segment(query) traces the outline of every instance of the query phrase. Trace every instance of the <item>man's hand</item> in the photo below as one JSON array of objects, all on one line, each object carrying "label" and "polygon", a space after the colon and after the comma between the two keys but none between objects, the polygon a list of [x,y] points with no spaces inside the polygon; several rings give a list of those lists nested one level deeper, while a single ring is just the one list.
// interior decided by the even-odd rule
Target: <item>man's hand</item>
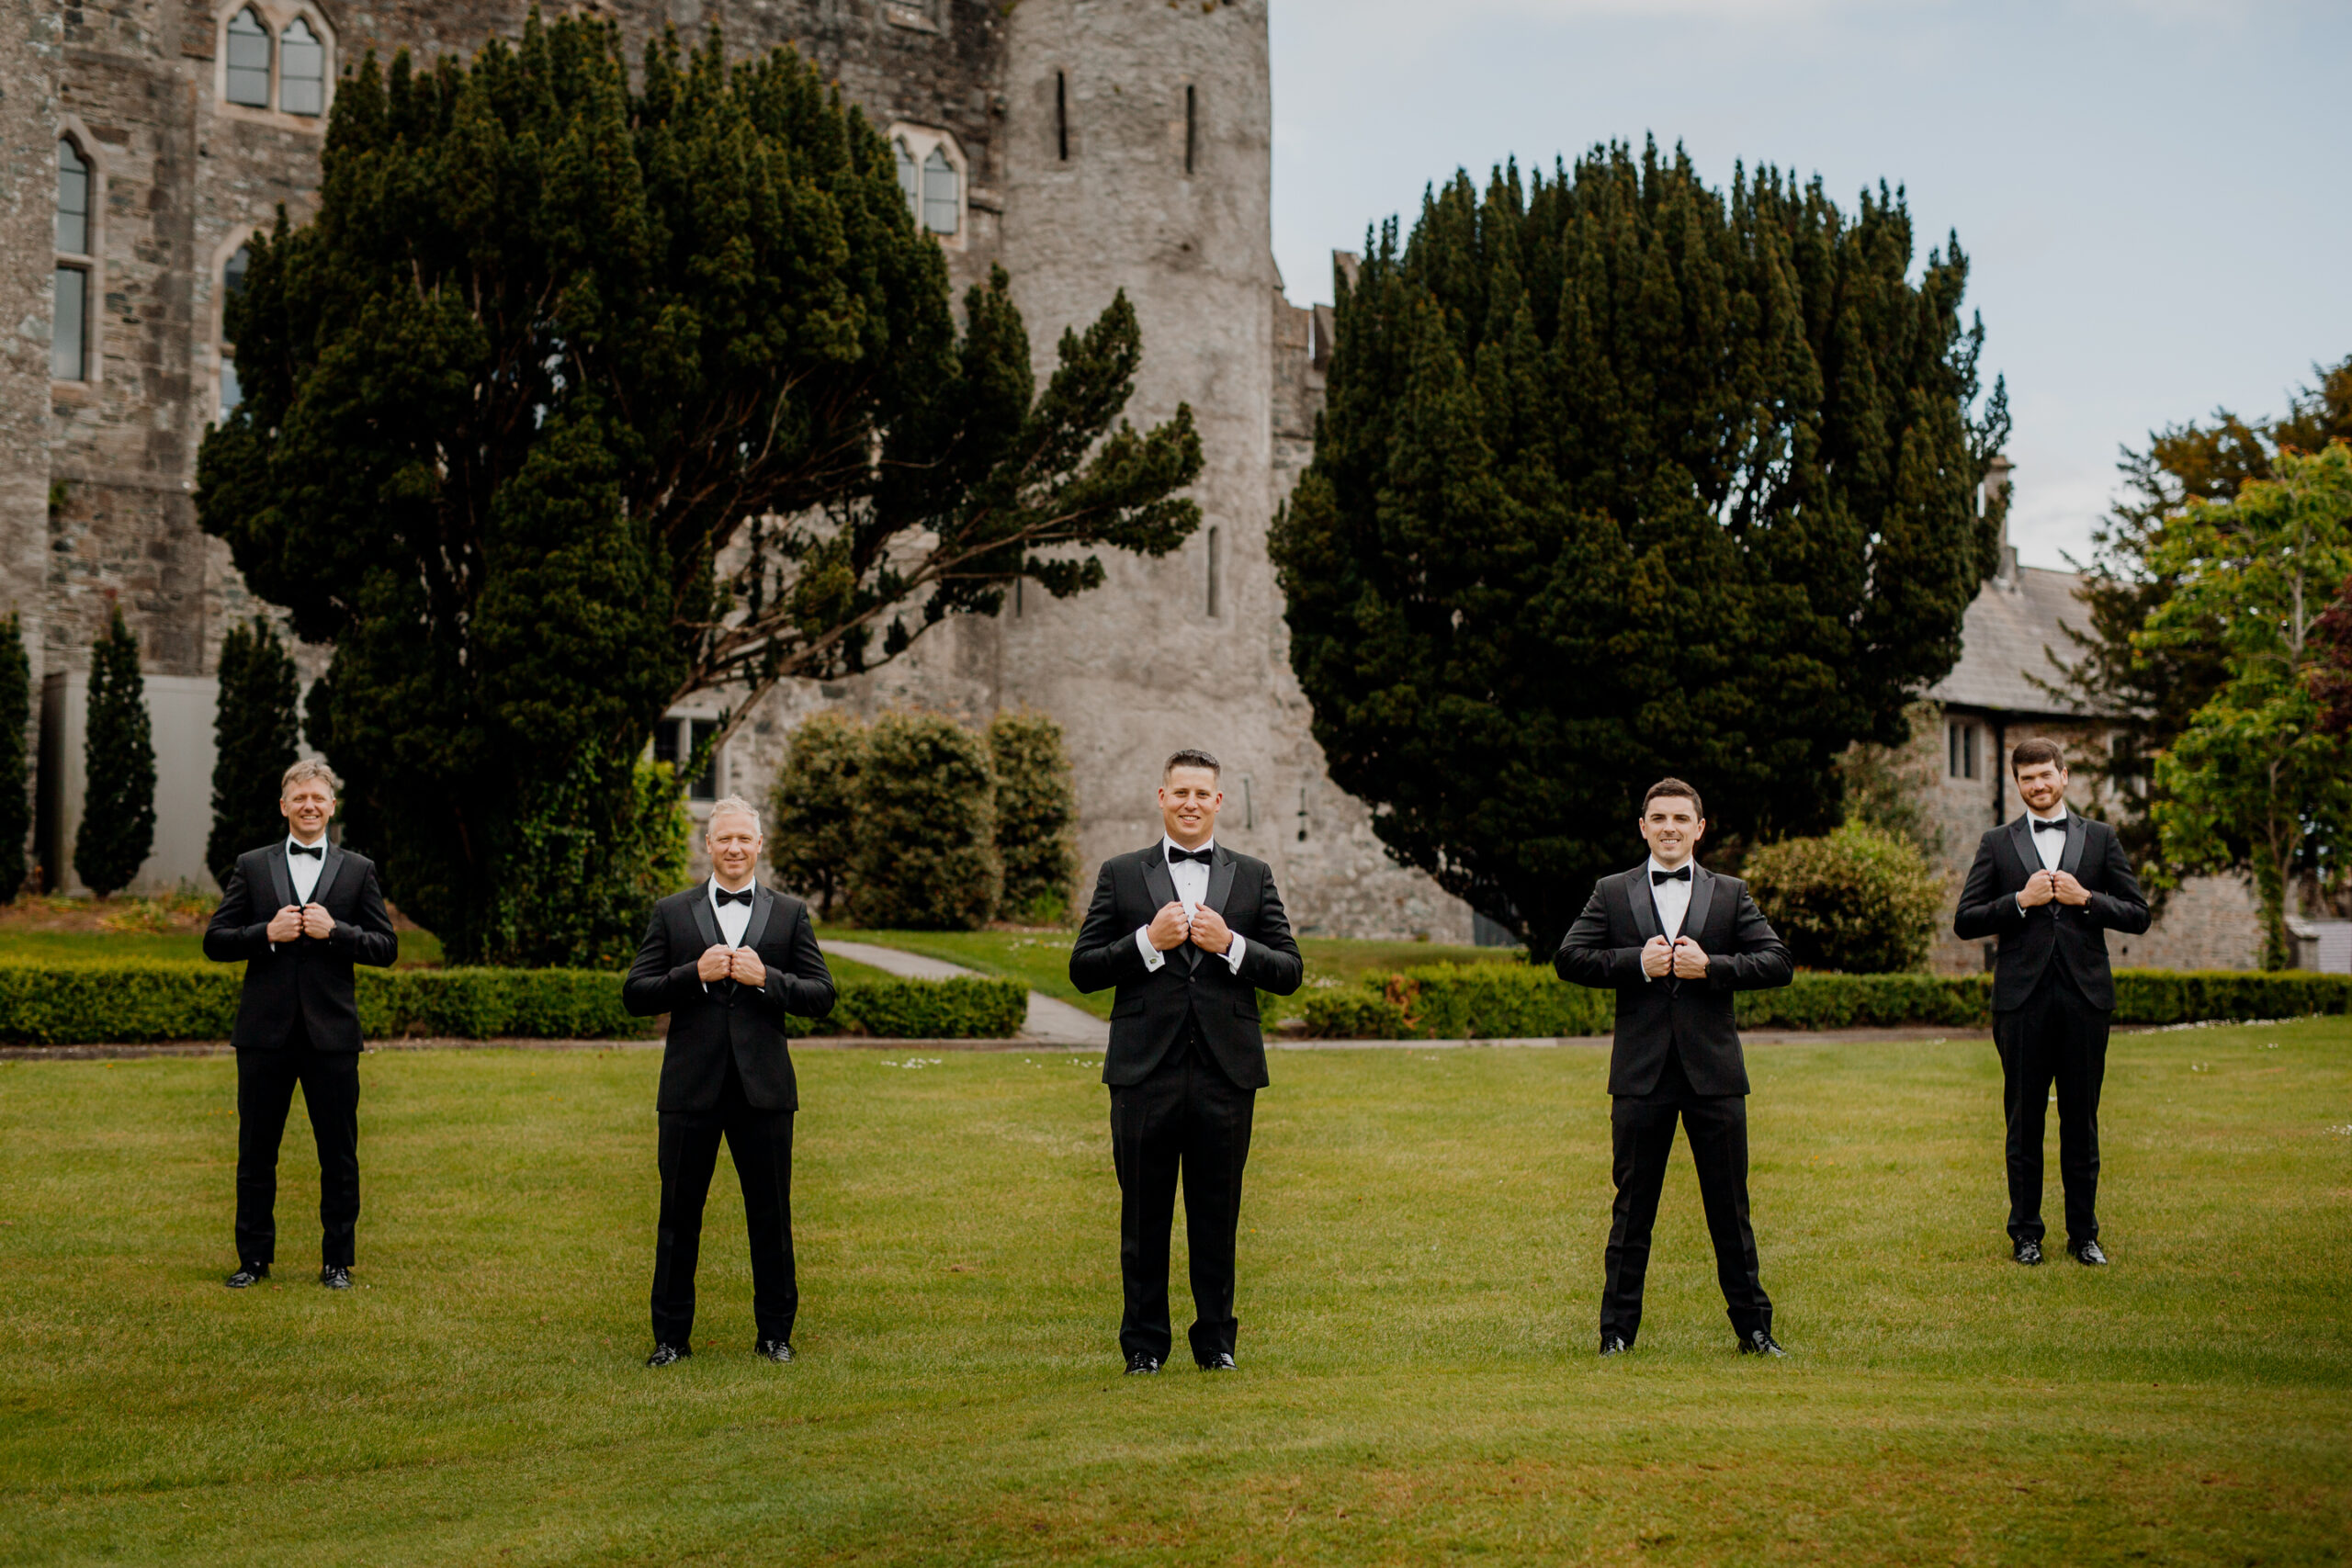
[{"label": "man's hand", "polygon": [[1673,947],[1662,934],[1649,940],[1641,951],[1641,962],[1644,974],[1650,978],[1666,977],[1671,970],[1673,960]]},{"label": "man's hand", "polygon": [[1171,901],[1159,909],[1148,929],[1148,939],[1156,950],[1165,953],[1182,945],[1188,938],[1191,923],[1182,901]]},{"label": "man's hand", "polygon": [[2056,893],[2056,874],[2045,870],[2033,873],[2017,897],[2020,906],[2028,908],[2038,908],[2050,902]]},{"label": "man's hand", "polygon": [[2073,907],[2086,906],[2091,895],[2072,874],[2062,871],[2042,874],[2052,878],[2055,896],[2059,902]]},{"label": "man's hand", "polygon": [[721,944],[714,944],[706,950],[697,960],[696,972],[699,978],[706,984],[726,979],[730,974],[732,949]]},{"label": "man's hand", "polygon": [[290,905],[281,908],[266,927],[266,938],[272,943],[291,942],[300,935],[303,928],[304,912],[302,907]]},{"label": "man's hand", "polygon": [[334,923],[333,918],[321,904],[311,903],[300,908],[300,922],[302,933],[311,938],[323,940],[331,935]]},{"label": "man's hand", "polygon": [[1700,978],[1705,975],[1709,963],[1708,956],[1694,941],[1687,936],[1678,936],[1671,950],[1673,975],[1679,978]]},{"label": "man's hand", "polygon": [[1215,909],[1203,906],[1197,909],[1191,921],[1190,941],[1208,953],[1222,955],[1230,949],[1232,939],[1230,929]]},{"label": "man's hand", "polygon": [[747,946],[729,950],[730,956],[729,976],[739,983],[755,988],[763,988],[766,972],[763,964],[754,951]]}]

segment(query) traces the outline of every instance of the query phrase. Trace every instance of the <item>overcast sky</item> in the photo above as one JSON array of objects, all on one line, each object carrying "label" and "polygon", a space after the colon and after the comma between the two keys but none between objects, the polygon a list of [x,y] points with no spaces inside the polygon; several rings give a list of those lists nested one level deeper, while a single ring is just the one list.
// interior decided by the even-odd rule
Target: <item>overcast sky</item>
[{"label": "overcast sky", "polygon": [[1510,154],[1545,166],[1607,139],[1682,141],[1711,186],[1726,185],[1736,159],[1820,174],[1843,209],[1878,179],[1907,187],[1920,256],[1954,229],[1973,266],[1968,299],[1987,326],[1986,374],[2006,373],[2017,423],[2008,453],[2018,467],[2012,537],[2027,563],[2057,567],[2077,554],[2115,491],[2118,446],[2223,403],[2249,416],[2278,411],[2313,365],[2352,353],[2352,0],[1272,0],[1274,239],[1292,300],[1329,300],[1329,251],[1359,248],[1368,222],[1417,212],[1423,186],[1465,166],[1479,177]]}]

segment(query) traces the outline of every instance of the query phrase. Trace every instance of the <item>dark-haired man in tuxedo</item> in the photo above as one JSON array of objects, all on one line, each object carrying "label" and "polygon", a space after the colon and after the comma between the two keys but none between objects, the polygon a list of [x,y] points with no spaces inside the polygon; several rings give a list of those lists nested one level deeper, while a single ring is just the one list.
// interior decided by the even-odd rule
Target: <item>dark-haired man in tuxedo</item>
[{"label": "dark-haired man in tuxedo", "polygon": [[356,1125],[361,1037],[356,1005],[355,965],[390,966],[397,958],[398,940],[371,861],[325,840],[336,803],[334,775],[322,762],[307,759],[292,764],[282,777],[280,808],[290,829],[285,840],[240,854],[202,942],[207,958],[246,964],[232,1040],[237,1063],[239,1134],[234,1237],[240,1266],[224,1282],[232,1289],[246,1289],[267,1276],[274,1259],[277,1157],[294,1089],[301,1087],[321,1168],[322,1284],[335,1291],[351,1287],[359,1201]]},{"label": "dark-haired man in tuxedo", "polygon": [[1268,865],[1214,842],[1222,797],[1219,762],[1205,751],[1184,749],[1167,759],[1159,793],[1164,839],[1103,863],[1090,908],[1072,951],[1068,973],[1081,993],[1116,987],[1102,1078],[1110,1089],[1114,1159],[1122,1194],[1120,1259],[1125,1303],[1120,1338],[1128,1375],[1158,1373],[1172,1347],[1168,1274],[1174,1197],[1182,1178],[1195,1319],[1188,1336],[1195,1364],[1207,1371],[1234,1371],[1238,1322],[1233,1314],[1237,1219],[1257,1089],[1269,1083],[1256,991],[1290,996],[1303,981],[1303,963]]},{"label": "dark-haired man in tuxedo", "polygon": [[1792,957],[1739,879],[1712,874],[1692,858],[1706,826],[1697,790],[1669,777],[1646,791],[1638,827],[1651,852],[1643,866],[1601,878],[1555,953],[1555,970],[1565,981],[1616,990],[1615,1030],[1610,1072],[1615,1192],[1600,1317],[1600,1356],[1623,1354],[1636,1342],[1654,1224],[1678,1117],[1689,1138],[1727,1312],[1743,1354],[1782,1355],[1772,1335],[1772,1304],[1763,1290],[1748,1210],[1746,1097],[1750,1090],[1733,1010],[1736,991],[1786,986],[1793,976]]},{"label": "dark-haired man in tuxedo", "polygon": [[1963,940],[1998,937],[1992,1002],[1995,1038],[2003,1068],[2009,1234],[2015,1261],[2030,1267],[2042,1262],[2044,1141],[2047,1101],[2054,1082],[2060,1122],[2060,1158],[2069,1254],[2086,1267],[2106,1265],[2096,1212],[2099,1161],[2097,1119],[2114,992],[2104,931],[2145,932],[2151,922],[2150,909],[2114,829],[2067,812],[2064,796],[2068,777],[2061,747],[2039,737],[2020,742],[2010,755],[2011,774],[2027,809],[2019,818],[1984,834],[1960,897],[1953,930]]},{"label": "dark-haired man in tuxedo", "polygon": [[635,1016],[670,1015],[657,1097],[659,1168],[662,1187],[650,1310],[655,1347],[646,1365],[666,1367],[690,1356],[703,1210],[722,1136],[730,1151],[743,1195],[752,1274],[756,1357],[783,1364],[796,1359],[791,1339],[798,1302],[790,1220],[791,1156],[797,1083],[786,1044],[786,1015],[821,1020],[834,1006],[835,990],[803,901],[758,884],[754,872],[763,841],[757,809],[739,796],[716,801],[705,830],[711,878],[657,902],[622,993],[626,1009]]}]

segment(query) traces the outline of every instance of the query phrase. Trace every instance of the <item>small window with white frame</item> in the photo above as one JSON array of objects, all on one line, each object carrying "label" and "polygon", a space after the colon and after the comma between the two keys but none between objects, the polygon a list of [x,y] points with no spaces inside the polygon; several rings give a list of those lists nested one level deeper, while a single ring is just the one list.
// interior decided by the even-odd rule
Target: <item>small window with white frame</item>
[{"label": "small window with white frame", "polygon": [[962,249],[967,220],[967,164],[953,136],[939,130],[899,123],[889,131],[900,190],[918,226],[951,248]]},{"label": "small window with white frame", "polygon": [[[668,764],[676,774],[690,766],[696,752],[707,747],[720,727],[718,718],[672,713],[663,716],[653,728],[652,760]],[[703,769],[686,781],[686,795],[689,801],[707,803],[718,798],[721,769],[718,747],[711,747]]]},{"label": "small window with white frame", "polygon": [[1952,720],[1948,723],[1948,773],[1952,779],[1975,780],[1980,776],[1981,728],[1972,721]]},{"label": "small window with white frame", "polygon": [[71,134],[60,137],[55,145],[57,167],[55,213],[51,374],[52,380],[74,382],[91,381],[95,355],[97,256],[98,168],[85,141]]},{"label": "small window with white frame", "polygon": [[311,5],[276,0],[232,0],[217,15],[215,107],[232,118],[262,120],[292,129],[322,130],[333,98],[334,37],[326,17]]}]

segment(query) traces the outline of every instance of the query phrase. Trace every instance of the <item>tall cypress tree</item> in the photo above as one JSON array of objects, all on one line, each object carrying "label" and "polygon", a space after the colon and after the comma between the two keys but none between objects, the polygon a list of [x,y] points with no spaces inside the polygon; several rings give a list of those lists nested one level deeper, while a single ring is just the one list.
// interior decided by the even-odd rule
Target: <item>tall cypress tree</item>
[{"label": "tall cypress tree", "polygon": [[289,652],[266,617],[254,616],[250,626],[232,625],[223,637],[219,664],[215,728],[216,759],[212,778],[212,823],[207,843],[207,863],[217,882],[225,887],[237,854],[280,837],[286,829],[277,806],[284,772],[298,757],[296,708],[297,673]]},{"label": "tall cypress tree", "polygon": [[1959,313],[1968,266],[1955,241],[1911,279],[1912,224],[1899,195],[1866,192],[1850,220],[1822,191],[1768,168],[1710,191],[1680,152],[1666,156],[1601,148],[1549,179],[1498,170],[1483,197],[1464,174],[1428,196],[1408,244],[1392,220],[1337,299],[1337,335],[1315,458],[1269,539],[1287,597],[1292,658],[1335,781],[1374,807],[1374,828],[1391,852],[1548,952],[1601,872],[1632,861],[1640,791],[1669,772],[1703,790],[1715,832],[1757,840],[1826,829],[1841,813],[1834,761],[1853,740],[1900,741],[1906,701],[1956,661],[1962,616],[1994,560],[1998,518],[1979,506],[1979,483],[2008,429],[2002,389],[1975,409],[1981,332]]},{"label": "tall cypress tree", "polygon": [[118,604],[112,610],[108,628],[94,642],[87,695],[85,743],[85,775],[83,815],[75,838],[74,868],[84,884],[103,897],[129,885],[152,852],[155,822],[156,764],[138,644]]},{"label": "tall cypress tree", "polygon": [[26,844],[32,816],[28,776],[27,732],[30,716],[29,663],[23,646],[20,616],[12,611],[0,624],[0,903],[15,898],[27,875]]}]

